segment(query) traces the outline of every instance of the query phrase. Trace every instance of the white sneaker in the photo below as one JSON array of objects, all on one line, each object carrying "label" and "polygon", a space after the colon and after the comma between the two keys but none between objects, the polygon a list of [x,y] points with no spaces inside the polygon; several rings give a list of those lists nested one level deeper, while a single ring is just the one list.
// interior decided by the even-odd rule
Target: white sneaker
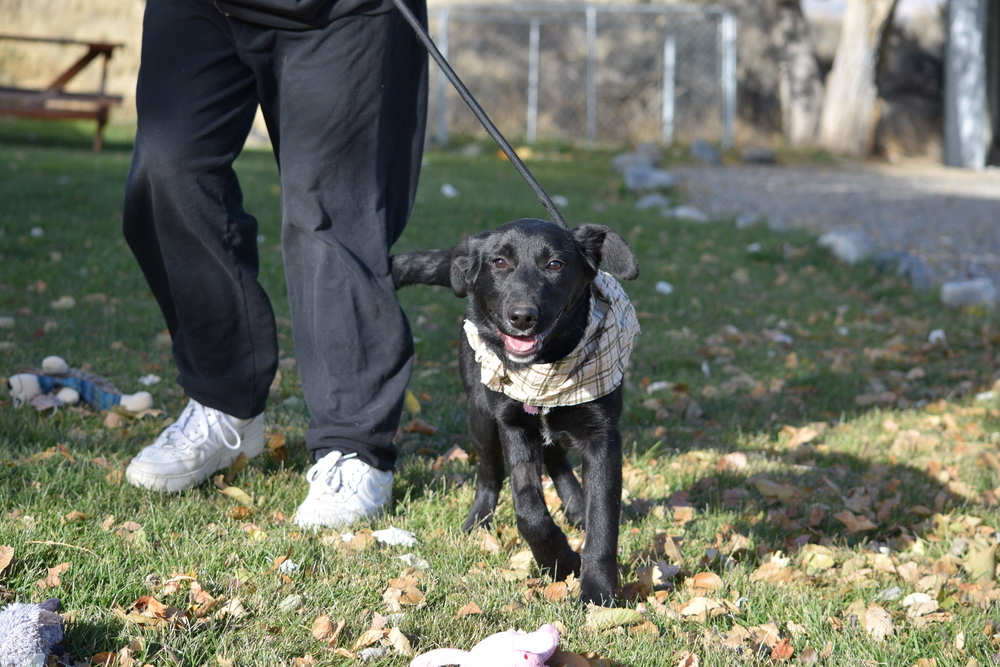
[{"label": "white sneaker", "polygon": [[311,486],[306,498],[297,510],[294,521],[298,526],[309,527],[347,525],[359,519],[378,515],[391,501],[393,478],[393,472],[379,470],[356,458],[355,454],[344,454],[334,451],[321,458],[305,475]]},{"label": "white sneaker", "polygon": [[234,418],[191,399],[176,421],[165,429],[152,444],[144,448],[131,461],[125,472],[126,479],[133,485],[157,491],[174,492],[199,484],[215,472],[232,464],[242,452],[248,459],[262,453],[264,446],[263,413],[247,420]]}]

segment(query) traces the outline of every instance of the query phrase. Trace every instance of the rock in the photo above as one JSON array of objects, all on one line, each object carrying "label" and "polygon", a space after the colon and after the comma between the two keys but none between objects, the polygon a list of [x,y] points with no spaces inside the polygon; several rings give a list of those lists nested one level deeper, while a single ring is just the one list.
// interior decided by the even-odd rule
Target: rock
[{"label": "rock", "polygon": [[668,189],[676,186],[677,180],[671,173],[650,166],[647,162],[637,161],[629,167],[624,174],[625,187],[633,191],[647,191],[659,189]]},{"label": "rock", "polygon": [[663,157],[663,153],[659,146],[650,142],[647,142],[640,145],[633,151],[623,152],[612,157],[611,162],[612,168],[617,172],[623,175],[627,172],[629,168],[636,164],[643,164],[651,168],[656,168],[662,163]]},{"label": "rock", "polygon": [[0,316],[0,329],[9,329],[14,328],[15,324],[14,318],[9,316]]},{"label": "rock", "polygon": [[659,193],[649,193],[638,199],[633,207],[637,210],[646,210],[654,208],[661,209],[668,207],[671,203],[668,197]]},{"label": "rock", "polygon": [[566,207],[570,204],[568,198],[562,195],[553,195],[551,198],[552,202],[557,206],[562,207]]},{"label": "rock", "polygon": [[663,160],[663,153],[661,149],[657,144],[650,142],[644,142],[635,149],[634,154],[638,157],[647,159],[655,166],[659,166]]},{"label": "rock", "polygon": [[669,282],[661,280],[656,283],[655,287],[655,291],[660,294],[667,295],[673,294],[675,289]]},{"label": "rock", "polygon": [[771,165],[775,163],[775,154],[773,150],[764,146],[751,145],[744,148],[741,152],[741,161],[746,164]]},{"label": "rock", "polygon": [[996,289],[992,282],[984,277],[970,280],[950,281],[943,284],[940,293],[941,301],[943,305],[951,307],[963,307],[981,305],[992,307],[996,301]]},{"label": "rock", "polygon": [[460,193],[455,187],[448,183],[443,183],[440,189],[441,194],[447,198],[454,198],[459,197]]},{"label": "rock", "polygon": [[747,213],[743,213],[738,216],[735,221],[735,226],[739,229],[747,229],[756,226],[761,220],[761,216],[757,214]]},{"label": "rock", "polygon": [[677,219],[701,222],[705,222],[709,221],[709,216],[704,212],[697,208],[692,206],[684,205],[665,209],[662,211],[665,216]]},{"label": "rock", "polygon": [[880,272],[885,272],[894,269],[897,276],[908,278],[911,287],[915,290],[925,292],[930,289],[931,275],[931,270],[923,259],[904,251],[884,251],[878,253],[874,260],[876,269]]},{"label": "rock", "polygon": [[833,231],[822,235],[818,242],[820,246],[828,248],[835,257],[848,264],[857,264],[874,254],[875,250],[874,245],[863,231]]},{"label": "rock", "polygon": [[700,139],[695,141],[690,145],[689,152],[690,157],[698,161],[711,165],[722,165],[722,160],[721,155],[714,145],[704,139]]}]

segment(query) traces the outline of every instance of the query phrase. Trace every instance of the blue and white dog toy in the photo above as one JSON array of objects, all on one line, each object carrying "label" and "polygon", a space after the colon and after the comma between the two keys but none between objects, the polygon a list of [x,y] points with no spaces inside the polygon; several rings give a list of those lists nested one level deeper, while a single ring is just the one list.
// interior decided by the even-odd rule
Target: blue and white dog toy
[{"label": "blue and white dog toy", "polygon": [[148,392],[142,391],[132,394],[124,394],[104,377],[69,367],[65,360],[57,356],[51,356],[43,359],[41,371],[16,374],[7,379],[8,388],[15,407],[19,407],[42,395],[53,395],[58,400],[50,405],[73,405],[81,399],[97,410],[108,410],[119,404],[129,412],[137,412],[151,408],[153,404],[152,397]]},{"label": "blue and white dog toy", "polygon": [[61,603],[58,598],[52,598],[37,605],[14,603],[0,611],[0,667],[43,667],[46,663],[49,655],[63,655],[63,647],[56,645],[63,639],[63,619],[57,612]]}]

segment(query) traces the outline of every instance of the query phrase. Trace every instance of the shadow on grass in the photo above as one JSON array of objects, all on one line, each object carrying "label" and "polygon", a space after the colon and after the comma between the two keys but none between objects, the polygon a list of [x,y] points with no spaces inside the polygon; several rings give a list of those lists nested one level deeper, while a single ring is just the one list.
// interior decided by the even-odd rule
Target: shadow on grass
[{"label": "shadow on grass", "polygon": [[[37,148],[41,147],[77,150],[92,152],[96,123],[87,121],[58,122],[50,121],[35,121],[6,118],[0,118],[0,144],[13,148],[24,147]],[[129,128],[109,126],[105,129],[103,151],[110,153],[131,153],[133,147],[132,132]]]}]

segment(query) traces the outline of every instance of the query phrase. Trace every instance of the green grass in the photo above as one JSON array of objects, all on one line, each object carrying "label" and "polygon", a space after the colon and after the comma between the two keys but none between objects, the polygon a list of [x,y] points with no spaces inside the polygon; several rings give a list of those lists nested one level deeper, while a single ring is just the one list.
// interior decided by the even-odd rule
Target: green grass
[{"label": "green grass", "polygon": [[[303,437],[307,422],[294,367],[286,367],[267,413],[268,434],[286,437],[287,461],[267,454],[254,460],[231,482],[254,497],[250,514],[210,485],[172,496],[153,495],[120,482],[125,463],[164,426],[157,417],[106,424],[106,415],[79,408],[40,413],[0,399],[0,545],[14,547],[14,561],[0,572],[0,600],[36,601],[57,594],[71,613],[67,647],[77,661],[128,646],[140,666],[289,665],[308,655],[320,666],[352,663],[311,636],[316,616],[346,621],[338,646],[350,649],[377,614],[389,614],[382,591],[408,567],[397,557],[413,552],[431,566],[414,574],[427,604],[392,620],[419,652],[443,645],[466,648],[495,631],[561,622],[564,648],[615,665],[675,665],[688,650],[704,665],[767,664],[773,648],[751,635],[770,622],[798,655],[812,646],[826,665],[991,664],[997,651],[995,564],[1000,426],[999,403],[974,397],[993,383],[1000,343],[995,312],[943,310],[932,296],[912,292],[896,277],[836,263],[806,235],[674,221],[636,210],[605,155],[560,148],[528,163],[548,192],[566,196],[569,223],[598,222],[619,229],[636,249],[643,276],[627,286],[643,325],[625,387],[626,488],[619,563],[626,591],[650,623],[595,632],[584,628],[588,612],[571,600],[548,601],[540,592],[548,582],[535,570],[513,572],[508,558],[526,547],[516,539],[509,494],[500,503],[498,554],[457,530],[472,498],[473,468],[459,460],[435,467],[435,460],[455,444],[467,448],[465,411],[454,354],[463,304],[444,290],[413,286],[400,295],[418,341],[412,390],[422,403],[419,418],[438,428],[434,435],[404,434],[393,508],[370,528],[402,527],[418,535],[415,548],[372,545],[352,552],[333,531],[302,535],[289,520],[306,491]],[[125,129],[99,155],[89,151],[89,127],[2,122],[0,136],[0,316],[14,317],[13,329],[0,329],[0,375],[12,374],[54,353],[107,377],[125,392],[139,391],[138,378],[152,372],[164,380],[150,388],[157,407],[174,417],[184,404],[168,349],[156,345],[163,321],[119,232],[123,187],[131,156]],[[448,246],[465,234],[543,212],[511,166],[490,153],[473,159],[446,152],[428,153],[416,208],[398,250]],[[277,174],[270,154],[248,151],[237,164],[249,208],[260,220],[262,280],[283,323],[289,315],[280,260]],[[216,599],[241,599],[245,617],[207,615],[185,627],[144,628],[113,613],[147,594],[180,609],[196,608],[188,588],[166,593],[162,582],[186,572]],[[651,592],[637,583],[644,567],[661,559],[682,569]],[[739,613],[686,618],[696,597],[739,602]],[[866,610],[875,602],[890,614],[894,635],[882,641],[866,632]],[[926,591],[942,608],[921,617],[907,616],[904,597]],[[840,518],[845,508],[875,525],[851,532]],[[70,564],[54,589],[37,585],[60,563]],[[694,589],[695,573],[717,573],[717,589]],[[299,568],[283,575],[271,568],[286,553]],[[289,328],[279,325],[284,355],[295,357]],[[945,346],[926,343],[933,328],[948,333]],[[55,311],[50,303],[67,294],[77,307]],[[409,659],[391,653],[373,664],[406,665]],[[445,181],[462,192],[455,200],[439,195]],[[664,533],[679,541],[679,553],[664,549]],[[303,598],[295,610],[279,607],[292,594]],[[471,601],[482,613],[455,617]],[[659,280],[675,287],[669,296],[655,290]],[[810,440],[800,429],[811,423],[819,433]]]}]

